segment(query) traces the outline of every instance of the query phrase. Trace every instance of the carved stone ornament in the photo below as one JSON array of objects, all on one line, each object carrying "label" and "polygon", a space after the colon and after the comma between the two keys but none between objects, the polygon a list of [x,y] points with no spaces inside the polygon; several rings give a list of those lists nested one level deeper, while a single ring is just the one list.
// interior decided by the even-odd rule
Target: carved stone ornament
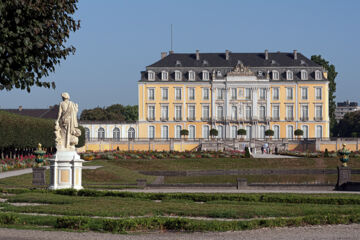
[{"label": "carved stone ornament", "polygon": [[229,76],[255,76],[255,75],[249,68],[245,66],[241,63],[239,64],[238,64],[234,67],[233,71],[229,72],[228,75]]}]

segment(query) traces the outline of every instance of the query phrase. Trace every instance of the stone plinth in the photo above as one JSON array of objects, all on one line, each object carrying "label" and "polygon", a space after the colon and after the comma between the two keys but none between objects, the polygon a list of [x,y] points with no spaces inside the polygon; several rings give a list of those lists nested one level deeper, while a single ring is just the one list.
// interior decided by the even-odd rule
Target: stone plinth
[{"label": "stone plinth", "polygon": [[33,169],[32,167],[33,173],[33,177],[32,184],[35,185],[40,186],[44,186],[46,184],[45,177],[45,172],[46,168],[44,167],[34,167]]},{"label": "stone plinth", "polygon": [[238,178],[237,179],[237,189],[243,189],[248,187],[247,180],[248,179]]},{"label": "stone plinth", "polygon": [[340,166],[342,167],[337,167],[338,172],[338,176],[336,188],[337,190],[341,190],[345,187],[344,186],[346,183],[351,181],[351,168],[347,167],[346,167]]},{"label": "stone plinth", "polygon": [[49,189],[53,190],[60,189],[71,188],[79,190],[83,189],[82,184],[82,163],[84,162],[80,157],[75,151],[58,151],[54,156],[54,157],[50,159],[50,184]]}]

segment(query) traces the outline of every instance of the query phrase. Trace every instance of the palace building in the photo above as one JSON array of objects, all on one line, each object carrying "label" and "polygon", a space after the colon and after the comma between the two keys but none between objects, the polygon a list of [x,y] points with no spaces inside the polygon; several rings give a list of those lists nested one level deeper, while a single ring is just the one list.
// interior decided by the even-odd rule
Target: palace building
[{"label": "palace building", "polygon": [[145,71],[141,72],[141,78],[138,85],[139,120],[137,138],[180,138],[180,129],[187,129],[189,133],[188,138],[209,138],[210,129],[218,129],[218,138],[237,138],[237,129],[245,129],[247,133],[246,139],[265,139],[265,131],[271,128],[274,132],[274,138],[294,138],[294,131],[301,128],[304,133],[303,138],[329,138],[328,87],[327,72],[322,67],[295,50],[291,52],[277,52],[251,53],[234,53],[228,50],[222,53],[175,53],[171,51],[167,54],[162,52],[160,60],[146,67]]}]

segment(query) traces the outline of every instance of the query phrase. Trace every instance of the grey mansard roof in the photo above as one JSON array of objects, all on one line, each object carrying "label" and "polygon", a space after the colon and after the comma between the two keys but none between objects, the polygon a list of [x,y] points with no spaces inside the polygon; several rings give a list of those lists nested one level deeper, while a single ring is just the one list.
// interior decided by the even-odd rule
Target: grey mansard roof
[{"label": "grey mansard roof", "polygon": [[[230,52],[229,59],[230,60],[226,60],[225,53],[200,53],[200,60],[196,60],[196,53],[173,53],[168,55],[164,58],[148,66],[148,68],[157,67],[232,67],[236,66],[239,60],[246,66],[251,67],[321,67],[300,53],[297,53],[297,60],[294,60],[294,56],[293,53],[283,52],[269,52],[269,56],[268,60],[265,60],[265,53],[234,53]],[[176,66],[177,60],[181,64]],[[205,60],[208,64],[203,64]]]}]

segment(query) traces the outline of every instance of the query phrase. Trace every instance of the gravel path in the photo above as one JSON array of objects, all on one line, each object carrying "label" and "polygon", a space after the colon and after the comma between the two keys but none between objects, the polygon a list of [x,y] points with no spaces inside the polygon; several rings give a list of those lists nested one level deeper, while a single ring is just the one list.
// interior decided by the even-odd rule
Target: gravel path
[{"label": "gravel path", "polygon": [[168,233],[170,232],[161,233],[157,232],[155,233],[119,235],[115,234],[104,234],[92,232],[79,233],[73,232],[26,230],[20,230],[0,228],[0,240],[28,240],[32,239],[43,240],[101,240],[113,240],[117,239],[124,240],[141,240],[145,239],[156,240],[174,239],[179,240],[190,240],[194,239],[199,240],[245,240],[249,239],[264,240],[290,240],[294,239],[299,240],[311,239],[332,240],[338,239],[345,240],[356,240],[360,238],[360,224],[354,224],[350,225],[316,226],[292,228],[284,228],[262,229],[248,231],[234,232],[214,233],[210,232],[206,233]]}]

